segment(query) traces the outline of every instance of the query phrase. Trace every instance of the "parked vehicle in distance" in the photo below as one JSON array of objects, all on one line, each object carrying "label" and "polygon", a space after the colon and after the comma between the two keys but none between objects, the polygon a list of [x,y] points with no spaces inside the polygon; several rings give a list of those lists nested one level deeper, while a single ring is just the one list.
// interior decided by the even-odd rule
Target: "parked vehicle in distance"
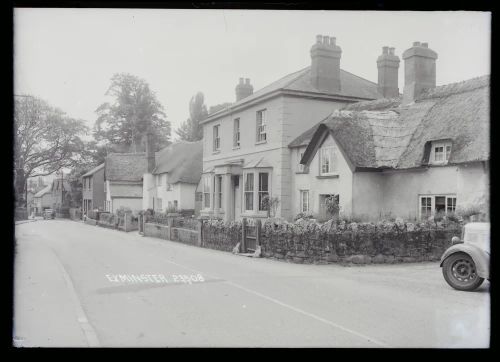
[{"label": "parked vehicle in distance", "polygon": [[55,217],[55,213],[53,209],[45,209],[43,212],[43,218],[46,219],[54,219]]},{"label": "parked vehicle in distance", "polygon": [[465,225],[462,230],[461,238],[454,236],[451,241],[453,245],[446,250],[441,258],[440,264],[444,278],[449,285],[458,290],[467,291],[471,291],[476,289],[483,283],[484,279],[490,279],[490,222],[473,222]]}]

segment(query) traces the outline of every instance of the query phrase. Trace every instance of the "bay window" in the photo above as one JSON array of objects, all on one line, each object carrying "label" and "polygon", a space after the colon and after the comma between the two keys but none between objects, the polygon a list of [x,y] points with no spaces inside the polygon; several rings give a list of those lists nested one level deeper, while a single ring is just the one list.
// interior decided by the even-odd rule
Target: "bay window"
[{"label": "bay window", "polygon": [[214,197],[215,203],[215,208],[220,209],[222,209],[222,175],[216,175],[215,180],[215,185],[214,189],[215,193]]},{"label": "bay window", "polygon": [[259,173],[259,188],[258,195],[259,205],[259,209],[260,211],[264,211],[266,210],[265,205],[263,205],[262,201],[264,197],[269,195],[269,189],[268,178],[269,174],[267,173],[261,173],[263,172]]},{"label": "bay window", "polygon": [[203,181],[203,204],[205,209],[209,209],[211,204],[210,203],[210,199],[211,191],[210,193],[211,187],[211,176],[209,175],[205,175]]},{"label": "bay window", "polygon": [[264,197],[271,195],[270,184],[271,177],[269,171],[265,171],[257,169],[244,172],[243,178],[244,182],[243,197],[243,207],[244,211],[252,213],[259,213],[267,211],[266,205],[263,201]]},{"label": "bay window", "polygon": [[254,174],[252,173],[248,173],[245,175],[244,192],[244,207],[245,211],[253,211],[254,207],[253,206],[254,182]]}]

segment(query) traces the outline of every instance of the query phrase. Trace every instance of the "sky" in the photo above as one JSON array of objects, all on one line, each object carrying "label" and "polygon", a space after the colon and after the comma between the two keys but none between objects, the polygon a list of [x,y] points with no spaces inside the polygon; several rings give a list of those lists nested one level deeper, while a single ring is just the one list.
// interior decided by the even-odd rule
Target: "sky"
[{"label": "sky", "polygon": [[[487,12],[418,12],[247,10],[117,9],[35,9],[23,8],[14,10],[14,94],[28,94],[39,97],[64,111],[71,117],[83,119],[90,128],[95,124],[97,107],[107,100],[105,94],[113,74],[121,72],[131,73],[147,81],[164,108],[167,118],[175,129],[189,117],[189,99],[199,91],[204,93],[206,106],[235,101],[235,87],[240,77],[250,78],[255,91],[288,74],[309,66],[311,61],[309,52],[318,34],[336,37],[337,43],[342,49],[341,68],[371,81],[377,82],[376,58],[381,54],[383,46],[393,46],[398,57],[416,41],[429,42],[429,47],[438,53],[437,66],[437,85],[461,81],[490,73],[491,14]],[[404,66],[402,61],[399,70],[399,87],[401,93],[404,86]]]}]

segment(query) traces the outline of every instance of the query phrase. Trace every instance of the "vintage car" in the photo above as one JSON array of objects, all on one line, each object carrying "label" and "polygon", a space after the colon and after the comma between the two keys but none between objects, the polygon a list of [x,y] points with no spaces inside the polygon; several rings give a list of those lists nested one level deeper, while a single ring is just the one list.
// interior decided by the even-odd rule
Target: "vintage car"
[{"label": "vintage car", "polygon": [[43,218],[46,219],[54,219],[55,217],[55,213],[53,209],[45,209],[43,212]]},{"label": "vintage car", "polygon": [[449,285],[458,290],[467,291],[471,291],[477,288],[483,283],[484,279],[490,279],[490,222],[473,222],[465,224],[462,230],[461,238],[454,236],[451,241],[453,245],[446,250],[442,256],[440,264],[444,278]]}]

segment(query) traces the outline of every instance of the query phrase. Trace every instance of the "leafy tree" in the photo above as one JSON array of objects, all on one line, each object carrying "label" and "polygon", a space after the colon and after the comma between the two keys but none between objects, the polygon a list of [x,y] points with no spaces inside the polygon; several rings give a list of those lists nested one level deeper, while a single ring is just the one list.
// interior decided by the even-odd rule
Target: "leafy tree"
[{"label": "leafy tree", "polygon": [[208,115],[207,109],[204,103],[204,96],[202,92],[199,92],[191,98],[189,105],[190,116],[176,131],[181,140],[190,141],[197,141],[203,139],[203,128],[200,122],[204,120]]},{"label": "leafy tree", "polygon": [[111,84],[105,95],[112,97],[112,101],[101,104],[96,111],[98,115],[94,129],[94,136],[97,141],[102,141],[111,146],[120,146],[129,151],[133,152],[144,151],[143,138],[147,130],[152,130],[155,136],[155,149],[159,150],[170,143],[171,125],[167,120],[161,104],[157,99],[155,94],[149,87],[146,81],[130,74],[124,73],[116,73],[111,79]]},{"label": "leafy tree", "polygon": [[22,95],[15,98],[14,119],[14,157],[16,202],[18,206],[24,204],[28,178],[48,175],[66,167],[71,167],[81,160],[81,152],[84,148],[84,144],[80,137],[88,130],[83,121],[68,117],[62,110],[53,107],[43,100],[29,95]]}]

